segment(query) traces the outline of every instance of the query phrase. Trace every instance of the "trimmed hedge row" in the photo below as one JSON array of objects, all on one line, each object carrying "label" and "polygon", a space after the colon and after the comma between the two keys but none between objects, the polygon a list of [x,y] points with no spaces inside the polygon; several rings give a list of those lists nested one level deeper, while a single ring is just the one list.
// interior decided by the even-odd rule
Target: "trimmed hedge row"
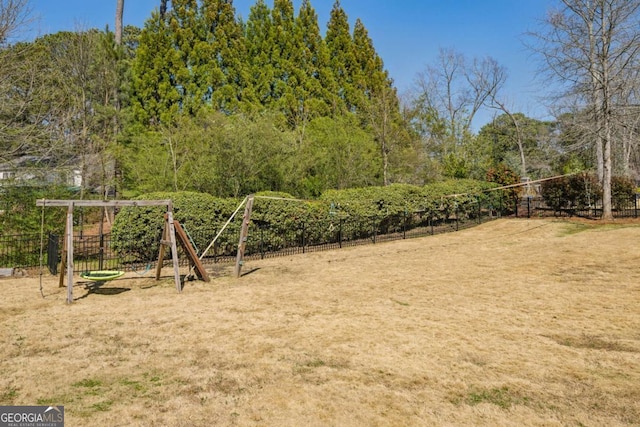
[{"label": "trimmed hedge row", "polygon": [[[370,232],[371,224],[375,223],[386,232],[391,232],[402,228],[403,221],[414,216],[433,218],[435,220],[448,218],[455,214],[465,217],[476,217],[479,201],[485,206],[502,206],[500,191],[490,191],[496,184],[470,180],[451,180],[422,187],[404,184],[396,184],[389,186],[327,191],[316,201],[296,201],[290,194],[270,192],[256,193],[251,221],[260,229],[266,252],[280,250],[288,244],[284,236],[304,229],[305,242],[310,245],[328,242],[334,238],[336,222],[342,221],[342,234],[353,240]],[[204,250],[239,205],[242,200],[217,198],[208,194],[189,192],[158,192],[139,196],[139,200],[172,199],[174,208],[174,216],[186,229],[199,249]],[[163,208],[124,207],[118,214],[112,228],[113,248],[120,254],[130,256],[132,260],[152,260],[157,254],[164,218]],[[216,242],[220,252],[228,253],[236,247],[242,210]]]},{"label": "trimmed hedge row", "polygon": [[[224,224],[240,202],[239,200],[216,198],[208,194],[193,192],[154,192],[137,197],[136,200],[160,200],[171,199],[173,203],[173,215],[193,238],[196,247],[204,249],[215,235],[219,227]],[[164,215],[167,211],[162,207],[123,207],[116,216],[112,229],[112,248],[122,256],[130,256],[132,261],[148,261],[157,257],[160,241],[164,227]],[[239,231],[239,222],[229,225]]]},{"label": "trimmed hedge row", "polygon": [[[544,182],[541,187],[541,194],[546,204],[555,210],[570,209],[583,209],[594,206],[596,202],[601,200],[603,191],[596,176],[591,173],[581,173],[564,177],[549,181]],[[612,176],[612,200],[613,208],[623,207],[629,203],[635,196],[636,189],[633,181],[626,177]]]}]

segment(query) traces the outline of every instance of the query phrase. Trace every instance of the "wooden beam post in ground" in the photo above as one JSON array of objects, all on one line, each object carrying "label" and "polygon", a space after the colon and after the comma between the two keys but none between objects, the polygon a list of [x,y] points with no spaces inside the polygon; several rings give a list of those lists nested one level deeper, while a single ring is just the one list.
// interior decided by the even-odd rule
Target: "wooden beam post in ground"
[{"label": "wooden beam post in ground", "polygon": [[168,222],[165,213],[165,220],[163,224],[163,231],[159,247],[159,251],[157,263],[156,268],[156,277],[155,275],[156,280],[159,280],[161,276],[161,271],[163,266],[163,262],[165,254],[165,246],[169,241],[169,237]]},{"label": "wooden beam post in ground", "polygon": [[254,199],[254,195],[248,195],[247,200],[245,208],[238,247],[235,269],[235,277],[239,279],[240,275],[248,236],[248,231],[252,210]]},{"label": "wooden beam post in ground", "polygon": [[74,263],[73,252],[74,254],[73,243],[74,232],[73,225],[73,214],[74,206],[72,202],[68,207],[67,220],[67,236],[66,234],[67,242],[67,303],[73,303],[73,279]]},{"label": "wooden beam post in ground", "polygon": [[206,282],[210,281],[208,274],[202,263],[198,257],[194,248],[190,241],[188,236],[178,221],[173,220],[176,234],[176,239],[183,249],[190,263],[190,269],[193,267],[199,279]]},{"label": "wooden beam post in ground", "polygon": [[175,227],[172,213],[170,210],[167,214],[167,221],[169,225],[169,238],[172,254],[172,259],[174,270],[174,277],[177,291],[182,293],[182,284],[180,279],[179,268],[179,263],[175,233]]}]

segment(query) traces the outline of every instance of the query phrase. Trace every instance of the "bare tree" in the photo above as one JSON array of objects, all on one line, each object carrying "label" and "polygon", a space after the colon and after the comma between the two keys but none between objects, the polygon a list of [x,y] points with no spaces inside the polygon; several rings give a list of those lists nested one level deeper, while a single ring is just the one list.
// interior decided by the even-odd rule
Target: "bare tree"
[{"label": "bare tree", "polygon": [[428,66],[425,72],[419,73],[416,80],[417,101],[423,103],[425,107],[435,112],[446,122],[447,132],[458,144],[470,130],[475,115],[486,102],[503,86],[506,79],[506,70],[492,58],[475,59],[469,64],[468,60],[461,54],[451,49],[440,49],[438,63],[434,66]]},{"label": "bare tree", "polygon": [[521,168],[521,177],[528,177],[524,143],[523,132],[518,118],[507,105],[505,101],[500,100],[495,94],[493,94],[490,102],[490,106],[501,111],[509,117],[515,129],[515,141],[520,154]]},{"label": "bare tree", "polygon": [[40,74],[38,68],[34,63],[30,44],[10,44],[10,40],[27,27],[30,21],[30,11],[28,7],[28,0],[0,0],[0,162],[10,162],[15,158],[25,154],[33,149],[42,135],[41,127],[37,125],[38,120],[43,120],[46,116],[46,109],[36,101],[40,100],[42,88]]},{"label": "bare tree", "polygon": [[622,94],[629,85],[625,78],[633,68],[637,67],[640,48],[639,16],[640,0],[561,0],[562,9],[550,11],[546,19],[546,32],[532,34],[539,43],[532,47],[544,58],[546,71],[561,84],[565,96],[582,100],[583,109],[589,114],[591,141],[595,147],[598,175],[603,188],[603,219],[612,219],[612,207],[611,192],[613,137],[615,133],[615,113],[622,108],[625,101]]},{"label": "bare tree", "polygon": [[117,0],[116,6],[115,27],[115,41],[116,45],[122,45],[123,22],[124,0]]},{"label": "bare tree", "polygon": [[633,157],[638,154],[638,150],[640,142],[640,66],[637,65],[629,69],[624,79],[625,87],[621,88],[621,96],[617,106],[614,109],[614,115],[616,131],[614,141],[618,143],[614,148],[616,155],[617,164],[614,163],[614,170],[622,175],[640,177],[640,172],[639,165],[633,162]]},{"label": "bare tree", "polygon": [[30,10],[28,6],[28,0],[0,0],[0,46],[4,45],[14,35],[30,21]]},{"label": "bare tree", "polygon": [[383,181],[383,185],[386,186],[390,184],[389,173],[389,154],[398,143],[401,138],[399,125],[400,117],[398,99],[395,89],[389,86],[383,86],[380,90],[375,93],[366,108],[370,124],[382,158]]}]

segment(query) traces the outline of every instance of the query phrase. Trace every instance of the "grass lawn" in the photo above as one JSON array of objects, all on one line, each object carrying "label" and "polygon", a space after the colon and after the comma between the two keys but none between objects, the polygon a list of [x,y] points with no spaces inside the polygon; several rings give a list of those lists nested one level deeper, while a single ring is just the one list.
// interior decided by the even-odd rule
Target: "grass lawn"
[{"label": "grass lawn", "polygon": [[640,224],[503,219],[455,233],[245,263],[241,279],[231,278],[233,266],[215,267],[211,283],[188,282],[180,295],[176,292],[170,268],[162,280],[130,274],[89,293],[78,278],[72,305],[65,304],[66,289],[57,287],[59,278],[44,274],[42,299],[37,276],[0,279],[0,405],[64,405],[67,426],[580,426],[640,426]]}]

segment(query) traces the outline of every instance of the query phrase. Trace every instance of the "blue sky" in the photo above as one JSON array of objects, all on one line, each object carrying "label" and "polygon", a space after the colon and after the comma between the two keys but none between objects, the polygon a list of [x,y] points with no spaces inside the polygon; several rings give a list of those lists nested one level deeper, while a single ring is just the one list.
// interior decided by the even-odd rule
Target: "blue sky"
[{"label": "blue sky", "polygon": [[[382,58],[400,93],[410,90],[417,74],[435,61],[440,48],[452,48],[469,58],[491,56],[507,68],[509,77],[503,94],[511,109],[539,119],[548,118],[539,96],[544,93],[544,83],[537,77],[538,61],[523,44],[525,32],[539,28],[539,23],[555,0],[340,0],[352,26],[358,17],[363,21],[378,53]],[[37,20],[34,24],[34,34],[43,34],[66,30],[113,27],[116,0],[30,0],[30,5]],[[141,26],[159,4],[160,0],[125,0],[124,23]],[[318,15],[321,29],[325,29],[334,0],[310,0]],[[255,0],[233,0],[237,14],[246,19]],[[476,129],[491,119],[493,112],[482,112],[473,125]],[[297,11],[302,0],[293,0]],[[265,0],[269,6],[273,6],[273,0]]]}]

